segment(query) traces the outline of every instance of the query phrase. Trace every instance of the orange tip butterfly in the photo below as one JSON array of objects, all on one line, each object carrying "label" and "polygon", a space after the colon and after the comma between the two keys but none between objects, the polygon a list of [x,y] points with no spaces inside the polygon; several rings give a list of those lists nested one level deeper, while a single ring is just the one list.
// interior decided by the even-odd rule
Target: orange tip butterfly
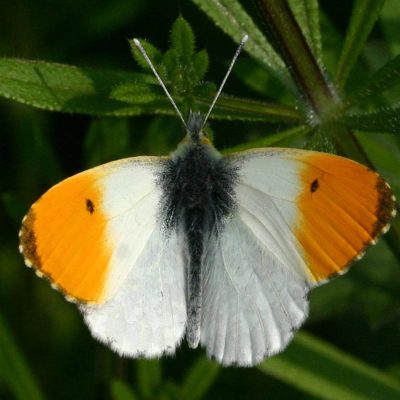
[{"label": "orange tip butterfly", "polygon": [[23,220],[20,235],[20,250],[27,266],[35,269],[38,276],[46,278],[71,301],[77,303],[92,334],[122,356],[151,358],[174,353],[184,336],[192,349],[202,344],[209,356],[224,365],[252,366],[283,350],[308,315],[308,291],[338,274],[344,273],[350,264],[361,257],[367,247],[388,230],[396,209],[394,196],[388,184],[375,172],[351,160],[333,155],[311,151],[279,148],[262,148],[221,156],[202,130],[246,38],[242,41],[206,117],[191,112],[186,123],[138,40],[134,41],[156,75],[186,128],[186,137],[169,157],[135,157],[104,164],[73,176],[52,187],[33,205]]}]

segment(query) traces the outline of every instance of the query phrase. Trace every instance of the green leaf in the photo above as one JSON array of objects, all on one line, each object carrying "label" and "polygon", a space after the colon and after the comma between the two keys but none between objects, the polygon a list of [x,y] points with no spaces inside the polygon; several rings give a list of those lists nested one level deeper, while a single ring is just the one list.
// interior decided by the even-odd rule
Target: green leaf
[{"label": "green leaf", "polygon": [[336,75],[336,82],[339,87],[343,88],[349,75],[361,52],[364,46],[368,36],[372,29],[386,0],[356,0],[353,9],[345,40],[340,58]]},{"label": "green leaf", "polygon": [[6,386],[15,399],[20,400],[24,400],[28,399],[33,400],[42,400],[44,397],[31,371],[17,345],[14,340],[13,336],[3,319],[2,315],[0,315],[0,382]]},{"label": "green leaf", "polygon": [[113,400],[134,400],[139,399],[134,393],[130,387],[124,382],[120,380],[116,379],[115,379],[111,381],[111,395]]},{"label": "green leaf", "polygon": [[[211,119],[232,119],[256,121],[279,121],[287,123],[298,123],[303,121],[303,116],[299,111],[294,108],[272,103],[268,103],[249,99],[241,98],[225,95],[221,95],[218,100],[214,109],[210,116]],[[205,98],[196,97],[195,102],[201,111],[206,111],[213,98]]]},{"label": "green leaf", "polygon": [[296,103],[293,98],[293,94],[283,85],[281,81],[277,79],[266,70],[263,65],[252,59],[242,60],[244,59],[238,59],[232,72],[236,78],[240,80],[255,92],[260,94],[264,97],[272,98],[277,102],[281,104],[287,104]]},{"label": "green leaf", "polygon": [[202,50],[194,54],[193,59],[193,63],[194,71],[196,74],[196,80],[199,82],[203,79],[208,69],[209,64],[209,60],[208,55],[206,50]]},{"label": "green leaf", "polygon": [[337,28],[328,16],[320,9],[320,18],[321,32],[323,32],[322,38],[322,51],[323,63],[330,76],[334,76],[337,70],[337,66],[343,43],[343,39]]},{"label": "green leaf", "polygon": [[[164,77],[164,71],[161,67],[162,63],[162,55],[160,51],[148,41],[144,39],[140,39],[140,42],[147,54],[149,58],[153,64],[156,68],[161,77]],[[135,44],[133,39],[128,40],[130,46],[131,52],[137,64],[145,71],[154,74],[140,51]]]},{"label": "green leaf", "polygon": [[292,11],[297,21],[300,26],[305,37],[317,60],[321,63],[321,35],[319,21],[319,6],[317,0],[289,0],[289,4]]},{"label": "green leaf", "polygon": [[233,38],[237,44],[246,33],[251,37],[243,48],[248,52],[256,59],[265,65],[277,76],[289,84],[291,82],[282,59],[279,56],[268,42],[238,1],[236,0],[210,0],[206,1],[200,0],[192,0],[195,4],[213,20],[217,26],[221,28],[226,33]]},{"label": "green leaf", "polygon": [[281,355],[273,357],[265,361],[257,367],[263,372],[275,377],[319,399],[334,400],[375,400],[379,399],[386,400],[394,400],[400,398],[400,386],[399,382],[369,365],[345,353],[331,345],[303,332],[297,334],[293,342]]},{"label": "green leaf", "polygon": [[178,17],[174,23],[172,27],[170,39],[171,41],[171,48],[174,49],[181,59],[182,63],[189,63],[194,52],[195,44],[195,40],[193,32],[188,22],[182,17]]},{"label": "green leaf", "polygon": [[[184,81],[183,72],[188,66],[188,64],[182,64],[180,60],[179,55],[175,49],[169,49],[164,53],[163,58],[163,64],[165,67],[166,72],[166,76],[167,81],[172,83],[170,84],[174,86],[170,89],[176,89],[181,90],[185,83]],[[175,95],[177,93],[172,93]]]},{"label": "green leaf", "polygon": [[345,99],[345,107],[351,107],[351,106],[364,101],[372,97],[377,96],[384,91],[392,88],[400,83],[400,55],[389,61],[369,78],[366,84],[357,90]]},{"label": "green leaf", "polygon": [[153,102],[157,100],[164,100],[166,96],[158,82],[155,83],[155,85],[150,85],[145,83],[137,82],[127,82],[119,85],[112,89],[110,93],[110,98],[113,99],[132,104],[147,104]]},{"label": "green leaf", "polygon": [[153,360],[141,359],[136,362],[137,373],[138,389],[140,393],[142,398],[154,398],[161,383],[162,375],[161,362],[158,360]]},{"label": "green leaf", "polygon": [[[169,101],[155,84],[154,77],[145,74],[98,70],[37,61],[24,61],[13,59],[0,59],[0,95],[35,107],[54,111],[71,112],[85,114],[109,116],[122,116],[146,114],[151,113],[155,114],[176,115]],[[300,119],[301,115],[296,110],[285,107],[231,97],[221,97],[212,118],[227,119],[268,120],[294,121]],[[197,97],[197,103],[207,109],[213,96],[209,97]],[[174,99],[177,103],[182,102],[183,98],[178,96]]]},{"label": "green leaf", "polygon": [[[140,98],[137,104],[129,104],[112,98],[114,87],[124,84],[154,84],[154,77],[145,74],[100,70],[88,68],[80,68],[61,64],[24,60],[0,58],[0,96],[15,100],[21,103],[48,110],[95,115],[139,115],[152,110],[140,104]],[[162,109],[168,113],[171,109],[166,100],[165,104],[158,104],[159,110]]]},{"label": "green leaf", "polygon": [[179,398],[184,399],[188,399],[195,400],[203,398],[205,394],[210,387],[216,379],[220,370],[219,366],[214,362],[211,361],[204,357],[200,357],[196,362],[190,369],[187,374],[180,388],[180,394]]},{"label": "green leaf", "polygon": [[277,146],[281,142],[294,137],[299,136],[305,135],[311,131],[310,127],[304,125],[286,130],[269,135],[267,137],[247,142],[237,146],[226,149],[222,152],[225,154],[229,154],[233,152],[241,151],[254,148],[260,148],[264,147]]},{"label": "green leaf", "polygon": [[378,112],[361,114],[355,114],[341,117],[338,122],[348,127],[363,131],[379,132],[384,133],[390,133],[399,134],[400,130],[400,107],[395,108],[385,109]]}]

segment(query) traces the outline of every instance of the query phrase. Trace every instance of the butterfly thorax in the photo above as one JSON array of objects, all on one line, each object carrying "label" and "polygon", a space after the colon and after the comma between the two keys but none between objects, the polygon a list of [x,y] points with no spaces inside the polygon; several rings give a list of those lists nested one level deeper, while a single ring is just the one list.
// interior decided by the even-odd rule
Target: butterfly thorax
[{"label": "butterfly thorax", "polygon": [[164,170],[160,177],[160,181],[163,192],[160,210],[160,215],[167,234],[173,231],[182,236],[185,243],[183,255],[186,265],[186,292],[188,317],[186,334],[189,346],[194,347],[198,345],[200,338],[203,281],[202,276],[202,267],[207,247],[209,247],[212,240],[218,240],[218,233],[223,230],[224,221],[231,215],[235,208],[234,188],[237,178],[236,168],[227,162],[215,149],[209,142],[202,140],[192,140],[188,138],[171,157],[167,162]]}]

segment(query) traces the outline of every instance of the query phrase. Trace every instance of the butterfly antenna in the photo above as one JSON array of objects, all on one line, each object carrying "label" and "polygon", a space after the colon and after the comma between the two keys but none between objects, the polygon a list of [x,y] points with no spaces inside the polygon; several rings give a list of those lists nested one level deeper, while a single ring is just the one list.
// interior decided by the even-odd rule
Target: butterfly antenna
[{"label": "butterfly antenna", "polygon": [[232,60],[230,65],[220,86],[215,96],[203,121],[202,129],[203,128],[204,128],[208,118],[216,103],[230,74],[233,67],[244,45],[247,41],[249,37],[248,37],[247,33],[241,40],[235,53]]},{"label": "butterfly antenna", "polygon": [[137,38],[133,38],[134,43],[139,50],[155,76],[163,89],[174,108],[181,120],[186,129],[187,129],[187,125],[182,115],[182,114],[176,104],[165,85],[155,68],[147,54],[145,50],[140,42]]}]

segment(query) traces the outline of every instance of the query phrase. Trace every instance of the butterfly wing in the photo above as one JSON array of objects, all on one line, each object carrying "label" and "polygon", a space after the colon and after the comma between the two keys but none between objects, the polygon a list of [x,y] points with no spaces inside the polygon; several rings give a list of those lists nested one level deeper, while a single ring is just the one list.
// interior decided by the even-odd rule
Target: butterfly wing
[{"label": "butterfly wing", "polygon": [[85,320],[94,336],[120,354],[135,357],[144,357],[151,358],[174,353],[176,347],[183,338],[186,322],[186,304],[184,282],[184,270],[181,251],[182,244],[175,232],[167,236],[158,226],[150,236],[143,251],[123,282],[115,296],[100,307],[93,305],[83,305],[79,307],[84,315]]},{"label": "butterfly wing", "polygon": [[240,218],[236,217],[226,223],[219,235],[215,246],[210,247],[204,266],[204,289],[203,316],[201,330],[201,344],[207,348],[208,355],[224,365],[250,366],[260,362],[267,356],[273,355],[283,349],[307,315],[308,311],[308,302],[306,298],[309,285],[303,276],[282,261],[274,252],[273,248],[260,243],[249,228]]},{"label": "butterfly wing", "polygon": [[316,152],[282,149],[259,149],[227,156],[227,161],[235,163],[239,172],[239,181],[236,187],[237,209],[233,217],[220,228],[215,245],[211,244],[205,259],[204,278],[204,306],[201,342],[207,348],[208,354],[224,364],[254,365],[264,358],[282,350],[306,317],[308,310],[307,294],[310,288],[345,270],[351,262],[359,257],[367,246],[374,243],[379,234],[386,231],[395,213],[395,201],[391,190],[379,175],[363,166],[345,158]]},{"label": "butterfly wing", "polygon": [[159,355],[173,350],[183,335],[186,317],[186,309],[184,291],[184,267],[177,239],[172,232],[167,238],[162,230],[158,213],[161,191],[156,179],[164,164],[161,158],[141,157],[117,161],[88,170],[69,178],[50,189],[33,205],[24,219],[20,234],[20,249],[24,255],[26,264],[35,268],[38,275],[47,277],[57,289],[61,290],[69,299],[77,301],[93,334],[121,353],[130,354]]},{"label": "butterfly wing", "polygon": [[[257,149],[230,156],[232,160],[241,166],[241,180],[238,186],[239,202],[249,209],[258,220],[263,213],[262,204],[250,206],[251,202],[245,199],[256,198],[249,193],[257,192],[270,198],[295,238],[293,244],[301,255],[304,261],[302,269],[312,284],[318,284],[336,274],[341,273],[356,259],[360,257],[368,246],[375,243],[380,234],[385,233],[389,228],[390,222],[396,213],[395,198],[388,184],[375,172],[360,164],[346,158],[324,153],[301,150],[279,149]],[[242,211],[241,218],[246,219]],[[285,241],[288,234],[284,233]]]}]

